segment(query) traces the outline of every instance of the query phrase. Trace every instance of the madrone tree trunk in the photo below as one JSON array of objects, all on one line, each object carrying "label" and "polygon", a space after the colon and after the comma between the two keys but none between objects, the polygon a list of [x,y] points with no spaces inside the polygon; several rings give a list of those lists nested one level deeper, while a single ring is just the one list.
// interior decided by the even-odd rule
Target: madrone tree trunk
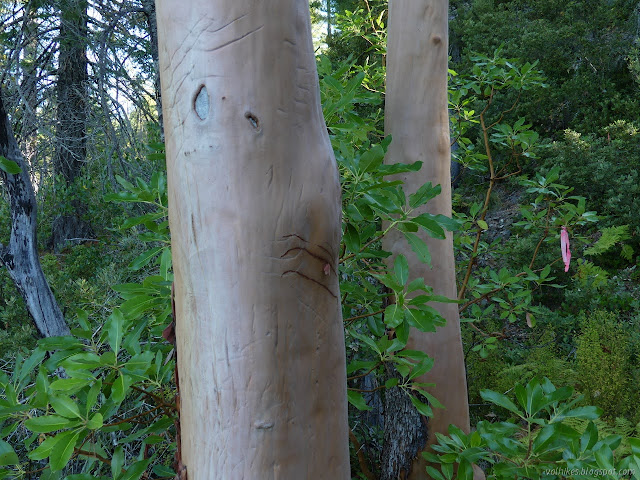
[{"label": "madrone tree trunk", "polygon": [[[389,0],[389,8],[385,110],[385,133],[393,137],[385,160],[390,163],[423,161],[420,172],[401,175],[407,195],[414,192],[428,181],[442,186],[442,193],[426,205],[429,213],[451,215],[450,145],[447,93],[448,35],[448,0]],[[449,423],[469,432],[469,415],[465,369],[461,339],[458,309],[457,304],[434,304],[448,323],[434,333],[425,333],[412,329],[407,348],[424,351],[435,359],[435,367],[418,381],[436,383],[431,392],[447,409],[434,408],[434,417],[428,420],[428,445],[436,441],[435,432],[447,433]],[[436,293],[453,299],[457,297],[452,237],[449,233],[446,240],[426,239],[432,258],[432,269],[420,262],[402,235],[396,232],[384,240],[384,248],[396,255],[403,254],[408,260],[413,277],[424,277],[426,285],[431,285]],[[418,449],[404,453],[414,458],[412,468],[400,471],[412,458],[387,458],[388,463],[397,467],[395,472],[387,472],[388,478],[426,479],[425,464]],[[384,423],[400,421],[406,405],[386,403]],[[403,435],[420,438],[419,432],[424,429],[424,422],[414,422]],[[386,438],[385,450],[390,450],[401,435],[396,432],[396,438]]]},{"label": "madrone tree trunk", "polygon": [[9,241],[6,246],[0,243],[0,264],[4,265],[22,297],[37,328],[42,336],[68,335],[69,331],[62,314],[42,271],[37,250],[36,226],[37,214],[36,210],[37,206],[34,190],[30,180],[29,171],[14,137],[12,128],[3,103],[2,96],[0,91],[0,155],[21,170],[15,173],[10,173],[4,169],[0,169],[0,179],[6,191],[10,204],[10,216],[11,228]]},{"label": "madrone tree trunk", "polygon": [[337,269],[341,212],[338,173],[321,111],[307,0],[157,0],[157,18],[170,202],[170,219],[175,280],[176,331],[180,397],[181,461],[190,480],[233,479],[349,479],[347,410],[344,343]]}]

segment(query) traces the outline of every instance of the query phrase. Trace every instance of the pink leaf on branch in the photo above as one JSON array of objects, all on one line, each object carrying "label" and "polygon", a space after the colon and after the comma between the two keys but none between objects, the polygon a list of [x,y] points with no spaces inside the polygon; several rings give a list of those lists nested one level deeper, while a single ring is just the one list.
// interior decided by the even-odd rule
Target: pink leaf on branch
[{"label": "pink leaf on branch", "polygon": [[565,265],[565,273],[569,270],[570,261],[571,257],[569,237],[567,232],[566,227],[562,227],[561,234],[561,248],[562,258]]}]

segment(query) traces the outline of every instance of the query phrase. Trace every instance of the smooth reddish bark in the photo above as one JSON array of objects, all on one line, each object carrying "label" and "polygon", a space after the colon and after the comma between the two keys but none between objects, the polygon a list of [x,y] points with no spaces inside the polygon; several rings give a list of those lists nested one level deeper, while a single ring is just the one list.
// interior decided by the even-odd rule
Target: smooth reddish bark
[{"label": "smooth reddish bark", "polygon": [[[450,142],[447,94],[448,56],[448,0],[390,0],[389,5],[385,115],[385,133],[393,137],[385,160],[390,163],[423,161],[420,172],[398,176],[403,180],[406,194],[412,193],[425,183],[440,184],[443,192],[429,203],[425,210],[435,214],[451,215]],[[435,441],[435,432],[447,433],[449,424],[454,424],[468,432],[470,427],[465,369],[457,304],[433,304],[447,321],[446,326],[438,329],[436,333],[425,333],[412,329],[407,347],[426,352],[435,359],[435,367],[418,381],[436,383],[431,392],[445,405],[446,409],[434,409],[434,417],[428,423],[429,445]],[[401,234],[396,232],[385,239],[385,249],[407,257],[413,277],[424,277],[426,284],[432,286],[435,292],[453,299],[457,298],[452,237],[450,233],[444,241],[424,236],[432,257],[432,269],[421,263]],[[427,479],[423,458],[418,455],[408,479]]]},{"label": "smooth reddish bark", "polygon": [[340,229],[340,193],[337,169],[321,111],[307,0],[158,0],[157,5],[159,47],[170,200],[170,219],[175,274],[177,351],[181,402],[182,462],[186,467],[189,480],[232,479],[349,479],[348,433],[344,344],[337,270]]}]

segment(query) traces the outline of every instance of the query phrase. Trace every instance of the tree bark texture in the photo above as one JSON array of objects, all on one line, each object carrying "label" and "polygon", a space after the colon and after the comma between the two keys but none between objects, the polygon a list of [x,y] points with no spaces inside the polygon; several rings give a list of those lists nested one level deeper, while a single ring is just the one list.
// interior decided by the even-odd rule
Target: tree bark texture
[{"label": "tree bark texture", "polygon": [[[390,0],[389,5],[385,115],[385,133],[393,137],[385,160],[390,163],[423,161],[423,167],[418,173],[399,175],[407,194],[415,192],[419,187],[428,182],[441,185],[443,192],[426,206],[426,210],[434,214],[451,215],[450,144],[447,93],[448,33],[448,0]],[[433,304],[448,322],[434,334],[411,330],[408,348],[424,351],[436,360],[433,369],[417,381],[436,383],[431,392],[445,405],[446,409],[434,409],[434,417],[429,419],[429,443],[436,442],[435,432],[447,433],[449,424],[453,423],[465,431],[469,432],[469,417],[465,369],[461,339],[458,309],[456,304]],[[408,260],[413,277],[424,277],[426,284],[432,286],[436,294],[456,299],[456,284],[452,237],[449,233],[445,241],[425,237],[432,257],[432,269],[420,262],[402,235],[396,232],[384,240],[384,248],[394,254],[403,254]],[[411,473],[405,477],[387,477],[418,479],[427,478],[423,458],[419,455],[415,459]],[[403,415],[402,410],[396,411],[388,404],[384,415]],[[396,465],[401,466],[404,459],[398,459]],[[414,429],[420,429],[423,425],[417,424]]]},{"label": "tree bark texture", "polygon": [[8,245],[0,245],[0,262],[4,265],[24,300],[38,330],[42,336],[51,336],[66,335],[70,333],[59,307],[41,269],[37,249],[36,227],[37,205],[34,191],[29,176],[29,171],[16,142],[13,132],[0,95],[0,155],[18,164],[21,169],[20,173],[10,174],[0,169],[0,178],[6,189],[10,203],[11,231]]},{"label": "tree bark texture", "polygon": [[[54,170],[57,175],[61,175],[67,187],[72,186],[75,180],[82,174],[86,159],[86,124],[88,104],[87,100],[88,64],[86,53],[87,31],[87,0],[60,0],[60,24],[57,90],[57,110],[56,151],[54,161]],[[59,250],[68,240],[76,238],[84,238],[92,236],[92,231],[87,222],[81,219],[86,207],[77,198],[71,201],[74,212],[64,214],[55,219],[53,226],[53,245],[55,250]]]},{"label": "tree bark texture", "polygon": [[344,342],[337,271],[341,211],[338,172],[322,115],[310,27],[309,9],[307,0],[157,0],[157,12],[168,174],[175,287],[177,353],[180,391],[181,459],[190,480],[233,479],[349,479],[348,433]]},{"label": "tree bark texture", "polygon": [[[404,391],[396,386],[385,390],[384,405],[384,426],[383,447],[381,455],[380,480],[405,480],[413,469],[414,460],[424,448],[429,437],[429,427],[427,418],[422,416],[413,405]],[[400,378],[399,374],[392,365],[386,365],[387,378]]]},{"label": "tree bark texture", "polygon": [[149,35],[149,39],[151,50],[151,55],[156,73],[154,77],[154,89],[156,106],[158,117],[158,122],[160,129],[161,139],[164,140],[164,127],[162,107],[162,101],[159,70],[158,63],[158,37],[155,0],[142,0],[142,7],[147,20]]},{"label": "tree bark texture", "polygon": [[67,183],[71,183],[81,174],[82,168],[86,160],[86,131],[88,70],[86,52],[87,20],[87,0],[62,0],[61,3],[57,90],[57,129],[56,136],[57,146],[55,164],[56,174],[61,174]]}]

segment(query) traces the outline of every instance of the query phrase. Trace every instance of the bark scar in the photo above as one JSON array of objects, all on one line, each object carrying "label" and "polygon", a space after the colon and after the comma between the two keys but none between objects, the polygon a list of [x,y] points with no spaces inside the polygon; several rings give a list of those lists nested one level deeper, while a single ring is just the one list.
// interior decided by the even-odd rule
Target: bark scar
[{"label": "bark scar", "polygon": [[252,127],[256,132],[260,133],[262,130],[259,119],[258,118],[255,114],[249,111],[247,111],[244,116],[250,123]]},{"label": "bark scar", "polygon": [[[322,266],[321,269],[323,276],[327,276],[332,272],[337,275],[336,269],[332,264],[331,260],[332,256],[328,250],[320,245],[312,244],[298,234],[291,234],[283,236],[283,238],[296,238],[305,243],[318,248],[323,251],[326,255],[315,253],[305,246],[295,246],[288,249],[279,257],[284,258],[289,254],[295,252],[305,252],[310,256],[320,262]],[[332,297],[337,298],[337,295],[323,283],[297,270],[287,270],[282,273],[282,277],[288,274],[296,274],[320,286],[328,292]]]},{"label": "bark scar", "polygon": [[294,270],[288,270],[284,272],[283,272],[282,276],[286,275],[287,274],[297,274],[304,278],[313,282],[325,289],[329,294],[335,298],[337,298],[337,297],[327,286],[316,280],[298,271]]}]

